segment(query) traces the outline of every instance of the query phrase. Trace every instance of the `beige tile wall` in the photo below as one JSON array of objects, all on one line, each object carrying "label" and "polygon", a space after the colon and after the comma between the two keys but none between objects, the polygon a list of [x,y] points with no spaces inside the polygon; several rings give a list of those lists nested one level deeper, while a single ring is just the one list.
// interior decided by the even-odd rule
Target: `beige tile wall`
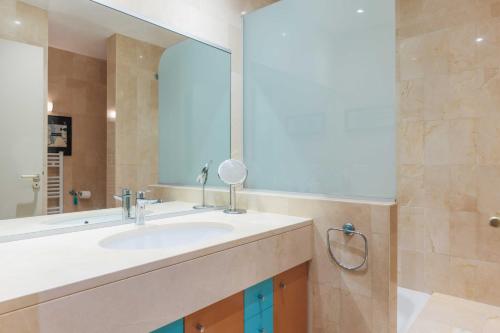
[{"label": "beige tile wall", "polygon": [[116,119],[109,121],[108,129],[110,133],[108,159],[114,167],[114,171],[110,171],[111,178],[108,183],[107,199],[111,199],[113,193],[118,193],[122,187],[129,187],[133,192],[144,189],[149,185],[158,182],[158,82],[155,77],[164,48],[150,44],[121,35],[115,35],[108,40],[108,75],[115,75],[110,80],[108,87],[108,108],[116,110]]},{"label": "beige tile wall", "polygon": [[[45,78],[47,78],[48,54],[47,55],[48,45],[48,13],[44,10],[31,6],[19,1],[13,0],[0,0],[0,38],[16,41],[43,47],[44,52]],[[45,213],[47,205],[46,200],[46,191],[41,190],[42,202],[42,213]],[[46,177],[42,177],[42,190],[45,186],[46,182]],[[44,128],[43,133],[47,132],[47,124],[45,121],[42,125]],[[47,85],[44,89],[45,101],[47,94]],[[13,22],[19,21],[22,23],[18,25]],[[46,112],[46,103],[44,103],[44,112]],[[46,166],[46,159],[44,159],[43,165]],[[40,139],[46,141],[46,136]]]},{"label": "beige tile wall", "polygon": [[[105,195],[106,187],[106,61],[50,47],[48,53],[48,96],[54,107],[52,115],[67,116],[72,117],[72,156],[64,156],[64,212],[70,212],[94,209],[101,209],[106,207]],[[73,189],[77,191],[90,190],[93,196],[89,199],[80,200],[76,206],[72,203],[72,197],[68,192]]]},{"label": "beige tile wall", "polygon": [[[0,38],[2,38],[31,44],[47,48],[48,44],[48,13],[44,10],[37,8],[16,0],[0,0]],[[19,21],[22,23],[18,25],[13,21]]]},{"label": "beige tile wall", "polygon": [[402,286],[429,292],[434,291],[500,305],[500,230],[488,226],[488,217],[500,213],[500,113],[498,109],[500,102],[500,0],[398,0],[397,27],[399,61],[398,72],[400,102],[399,115],[399,173],[398,177],[399,221],[399,281]]}]

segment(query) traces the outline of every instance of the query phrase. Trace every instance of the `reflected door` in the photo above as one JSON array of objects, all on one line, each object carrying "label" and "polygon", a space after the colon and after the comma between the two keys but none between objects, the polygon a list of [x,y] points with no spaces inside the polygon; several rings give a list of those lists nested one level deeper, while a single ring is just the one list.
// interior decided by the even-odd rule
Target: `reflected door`
[{"label": "reflected door", "polygon": [[[43,48],[26,44],[0,39],[0,140],[1,144],[0,171],[0,219],[40,215],[42,210],[44,188],[36,188],[37,184],[43,184],[43,158],[45,150],[43,131],[44,127],[44,77]],[[40,182],[36,183],[36,175],[40,176]]]}]

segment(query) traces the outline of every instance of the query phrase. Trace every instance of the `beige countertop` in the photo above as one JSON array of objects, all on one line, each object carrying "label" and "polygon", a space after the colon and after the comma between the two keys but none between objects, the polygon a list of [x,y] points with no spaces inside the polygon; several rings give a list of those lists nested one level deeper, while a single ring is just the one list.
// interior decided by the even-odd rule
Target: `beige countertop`
[{"label": "beige countertop", "polygon": [[[5,313],[79,292],[179,263],[296,229],[308,226],[312,223],[311,219],[274,214],[252,212],[242,215],[227,215],[218,210],[196,214],[147,221],[145,226],[138,226],[134,224],[122,225],[9,242],[0,244],[0,315]],[[102,247],[99,242],[113,235],[138,229],[152,228],[170,224],[189,223],[193,222],[216,223],[228,224],[234,229],[230,232],[190,246],[178,246],[174,248],[167,248],[140,250],[110,249]]]}]

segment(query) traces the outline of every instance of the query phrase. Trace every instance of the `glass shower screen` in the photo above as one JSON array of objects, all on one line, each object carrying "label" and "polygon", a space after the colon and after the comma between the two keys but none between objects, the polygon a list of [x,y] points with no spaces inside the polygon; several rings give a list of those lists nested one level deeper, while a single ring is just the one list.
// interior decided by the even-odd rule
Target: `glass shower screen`
[{"label": "glass shower screen", "polygon": [[341,0],[283,0],[244,16],[244,158],[249,170],[247,186],[251,188],[293,192],[302,192],[354,198],[395,199],[395,7],[394,0],[361,1]]}]

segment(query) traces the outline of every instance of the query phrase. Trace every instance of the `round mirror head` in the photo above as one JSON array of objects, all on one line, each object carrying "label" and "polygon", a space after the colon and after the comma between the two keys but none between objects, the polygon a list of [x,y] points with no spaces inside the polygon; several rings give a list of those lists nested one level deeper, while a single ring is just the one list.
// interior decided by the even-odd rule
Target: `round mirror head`
[{"label": "round mirror head", "polygon": [[247,168],[244,163],[238,160],[229,159],[221,163],[218,169],[218,173],[219,177],[222,181],[228,185],[236,185],[244,183],[247,177],[248,172]]}]

